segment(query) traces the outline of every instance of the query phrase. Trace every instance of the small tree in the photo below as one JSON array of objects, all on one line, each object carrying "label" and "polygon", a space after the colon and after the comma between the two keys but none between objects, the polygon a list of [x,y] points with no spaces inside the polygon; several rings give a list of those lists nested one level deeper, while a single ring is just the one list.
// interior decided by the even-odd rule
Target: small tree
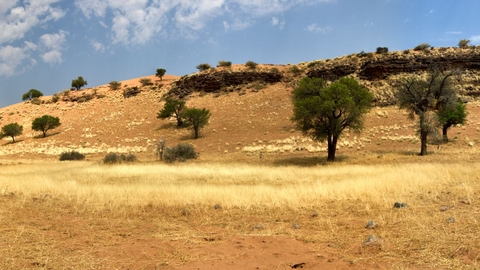
[{"label": "small tree", "polygon": [[463,39],[459,41],[458,46],[460,48],[468,48],[469,46],[470,40],[466,39]]},{"label": "small tree", "polygon": [[328,86],[322,79],[316,78],[304,77],[299,83],[293,94],[294,113],[292,120],[303,133],[308,135],[314,139],[322,141],[327,140],[328,148],[328,154],[327,161],[334,161],[335,157],[337,142],[344,129],[349,128],[350,130],[358,132],[363,129],[363,117],[371,108],[373,99],[373,95],[365,88],[360,85],[355,79],[347,77],[342,77],[337,81]]},{"label": "small tree", "polygon": [[252,61],[247,61],[245,64],[246,68],[247,66],[248,68],[253,70],[254,68],[255,70],[258,64],[256,62]]},{"label": "small tree", "polygon": [[217,67],[223,67],[230,68],[232,66],[232,62],[228,61],[221,60],[220,62],[219,60]]},{"label": "small tree", "polygon": [[44,116],[35,119],[32,123],[32,130],[39,131],[43,132],[43,137],[46,137],[46,132],[51,129],[55,129],[57,127],[61,125],[59,117],[55,117],[48,115],[42,115]]},{"label": "small tree", "polygon": [[164,119],[174,116],[176,118],[177,122],[177,126],[179,127],[183,125],[183,118],[182,114],[186,109],[185,101],[168,97],[165,99],[165,103],[164,106],[162,110],[158,112],[157,118]]},{"label": "small tree", "polygon": [[206,63],[203,63],[196,66],[196,68],[200,71],[205,71],[211,69],[211,68],[210,64]]},{"label": "small tree", "polygon": [[413,76],[401,81],[395,94],[400,108],[405,109],[410,112],[410,116],[413,120],[416,114],[419,118],[419,130],[421,145],[420,155],[427,155],[427,139],[428,135],[436,132],[434,119],[432,113],[443,108],[447,108],[450,104],[458,99],[456,95],[456,90],[451,78],[459,74],[458,71],[451,71],[445,72],[436,67],[430,71],[429,77],[425,79],[418,76]]},{"label": "small tree", "polygon": [[458,125],[466,123],[467,115],[466,105],[462,102],[458,101],[444,108],[443,108],[436,112],[438,119],[440,125],[442,129],[443,141],[448,142],[448,138],[447,133],[448,129],[453,125]]},{"label": "small tree", "polygon": [[75,90],[80,90],[83,86],[87,85],[87,81],[84,80],[82,76],[80,76],[76,79],[72,80],[72,82],[71,87],[77,89]]},{"label": "small tree", "polygon": [[376,52],[378,54],[383,54],[388,53],[389,49],[388,51],[388,47],[377,47]]},{"label": "small tree", "polygon": [[210,117],[210,111],[204,108],[201,109],[197,108],[189,108],[184,111],[182,115],[186,121],[187,124],[192,126],[193,128],[194,134],[194,138],[197,139],[198,138],[200,129],[207,125]]},{"label": "small tree", "polygon": [[30,89],[28,92],[24,93],[22,97],[22,101],[29,100],[30,100],[34,98],[38,98],[44,95],[43,94],[41,91],[34,89]]},{"label": "small tree", "polygon": [[110,89],[113,90],[117,90],[121,88],[121,82],[115,81],[111,81],[109,84]]},{"label": "small tree", "polygon": [[430,44],[426,43],[423,43],[418,45],[413,49],[416,51],[426,51],[431,47]]},{"label": "small tree", "polygon": [[163,78],[164,74],[165,76],[166,70],[162,68],[158,68],[156,71],[156,75],[155,76],[159,78],[161,79],[159,80],[163,80]]},{"label": "small tree", "polygon": [[6,125],[2,127],[1,134],[0,134],[2,138],[8,136],[10,136],[12,139],[13,143],[15,143],[15,137],[21,135],[23,132],[23,126],[22,126],[15,122],[16,123],[11,123]]}]

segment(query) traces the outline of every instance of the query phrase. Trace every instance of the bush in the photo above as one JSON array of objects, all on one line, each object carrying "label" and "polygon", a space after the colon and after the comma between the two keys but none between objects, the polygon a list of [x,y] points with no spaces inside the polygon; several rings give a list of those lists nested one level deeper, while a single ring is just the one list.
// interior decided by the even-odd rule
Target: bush
[{"label": "bush", "polygon": [[103,162],[105,164],[109,164],[126,163],[138,161],[135,155],[131,153],[127,155],[123,154],[111,153],[109,153],[104,157]]},{"label": "bush", "polygon": [[232,62],[228,61],[222,61],[224,60],[220,61],[219,60],[217,67],[225,67],[230,68],[232,66]]},{"label": "bush", "polygon": [[370,52],[368,53],[367,53],[363,51],[361,51],[361,52],[357,54],[357,57],[361,58],[364,57],[370,57],[374,55]]},{"label": "bush", "polygon": [[381,54],[388,53],[388,47],[377,47],[376,52],[377,54]]},{"label": "bush", "polygon": [[256,69],[256,68],[258,64],[255,62],[251,61],[247,61],[245,64],[245,66],[249,68],[250,69]]},{"label": "bush", "polygon": [[37,97],[34,98],[30,100],[31,104],[38,105],[42,104],[42,101]]},{"label": "bush", "polygon": [[139,80],[142,85],[142,87],[149,86],[149,85],[153,85],[152,80],[149,78],[142,78]]},{"label": "bush", "polygon": [[54,94],[51,99],[51,100],[53,103],[57,103],[59,99],[59,95],[58,94]]},{"label": "bush", "polygon": [[117,89],[121,88],[121,82],[115,81],[111,81],[109,84],[110,89],[113,90],[119,90]]},{"label": "bush", "polygon": [[134,96],[135,96],[139,93],[141,92],[139,88],[136,86],[132,87],[126,88],[123,90],[123,94],[124,98],[128,98]]},{"label": "bush", "polygon": [[60,161],[73,160],[81,160],[85,159],[85,155],[74,150],[66,152],[64,152],[61,154],[59,159]]},{"label": "bush", "polygon": [[299,75],[303,73],[303,72],[300,68],[299,69],[297,65],[292,65],[294,66],[290,67],[289,71],[295,75]]},{"label": "bush", "polygon": [[173,162],[177,160],[183,162],[184,162],[189,159],[194,159],[198,157],[198,155],[195,150],[193,145],[188,144],[184,143],[181,143],[171,148],[165,148],[163,155],[163,159],[167,162],[169,163]]},{"label": "bush", "polygon": [[210,64],[206,63],[203,63],[196,66],[196,68],[200,71],[205,71],[210,69],[211,68]]},{"label": "bush", "polygon": [[466,39],[463,39],[459,41],[458,46],[458,47],[463,48],[468,48],[469,46],[470,40]]},{"label": "bush", "polygon": [[423,43],[418,45],[413,49],[416,51],[426,51],[431,47],[430,44],[426,43]]}]

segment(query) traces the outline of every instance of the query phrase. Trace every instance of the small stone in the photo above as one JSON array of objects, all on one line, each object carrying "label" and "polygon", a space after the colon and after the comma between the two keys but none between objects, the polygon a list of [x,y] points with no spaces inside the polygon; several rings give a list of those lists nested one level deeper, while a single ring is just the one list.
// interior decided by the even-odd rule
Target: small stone
[{"label": "small stone", "polygon": [[256,224],[253,226],[253,230],[262,230],[263,229],[263,225],[261,224]]},{"label": "small stone", "polygon": [[453,217],[451,217],[447,219],[446,222],[449,223],[454,223],[455,222],[455,218]]},{"label": "small stone", "polygon": [[406,208],[408,207],[407,203],[399,202],[395,202],[393,207],[396,208]]},{"label": "small stone", "polygon": [[217,203],[214,207],[214,209],[219,209],[222,207],[218,204]]},{"label": "small stone", "polygon": [[316,210],[312,215],[313,218],[318,217],[319,214]]},{"label": "small stone", "polygon": [[291,227],[294,229],[299,229],[300,227],[301,226],[297,223],[296,223]]},{"label": "small stone", "polygon": [[370,245],[378,241],[376,237],[373,235],[369,235],[365,241],[364,240],[364,245]]},{"label": "small stone", "polygon": [[448,206],[442,206],[442,208],[441,206],[439,210],[443,212],[447,210],[448,210]]},{"label": "small stone", "polygon": [[366,225],[365,227],[368,229],[372,229],[378,226],[376,222],[372,220],[369,220]]}]

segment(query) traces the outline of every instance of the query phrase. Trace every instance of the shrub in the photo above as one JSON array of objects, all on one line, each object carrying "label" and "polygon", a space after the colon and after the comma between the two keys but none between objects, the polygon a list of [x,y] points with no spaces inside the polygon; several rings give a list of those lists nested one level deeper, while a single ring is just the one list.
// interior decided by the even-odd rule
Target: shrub
[{"label": "shrub", "polygon": [[361,57],[359,58],[366,57],[370,57],[374,55],[370,52],[371,53],[367,53],[363,51],[362,51],[356,55],[358,56],[356,57]]},{"label": "shrub", "polygon": [[142,78],[139,80],[142,85],[142,87],[149,86],[149,85],[153,85],[153,84],[150,78]]},{"label": "shrub", "polygon": [[59,95],[58,94],[54,94],[52,97],[51,101],[54,103],[57,103],[59,99]]},{"label": "shrub", "polygon": [[119,90],[117,89],[121,88],[121,83],[117,81],[111,81],[109,84],[110,89],[113,90]]},{"label": "shrub", "polygon": [[290,67],[289,71],[295,75],[298,75],[302,74],[303,71],[300,68],[299,69],[297,65],[292,65],[294,66]]},{"label": "shrub", "polygon": [[413,49],[416,51],[426,51],[431,47],[430,44],[426,43],[423,43],[418,45]]},{"label": "shrub", "polygon": [[200,71],[205,71],[210,69],[211,68],[210,64],[206,63],[202,63],[196,66],[196,68]]},{"label": "shrub", "polygon": [[230,68],[232,66],[232,62],[228,61],[225,61],[221,60],[220,62],[219,60],[217,67],[225,67]]},{"label": "shrub", "polygon": [[31,104],[38,105],[42,104],[42,101],[37,97],[34,98],[30,100]]},{"label": "shrub", "polygon": [[258,64],[255,62],[251,61],[247,61],[245,64],[245,66],[249,68],[250,69],[256,69],[256,68]]},{"label": "shrub", "polygon": [[178,160],[179,161],[184,162],[189,159],[194,159],[198,157],[198,155],[195,150],[193,145],[182,143],[178,144],[178,145],[171,148],[165,148],[163,155],[163,159],[167,162],[170,163]]},{"label": "shrub", "polygon": [[466,39],[463,39],[459,41],[458,46],[458,47],[463,48],[468,48],[469,46],[470,40]]},{"label": "shrub", "polygon": [[60,161],[73,160],[81,160],[85,159],[85,155],[74,150],[66,152],[64,152],[61,154],[59,159]]},{"label": "shrub", "polygon": [[123,154],[112,153],[108,153],[103,159],[103,163],[106,164],[111,164],[126,163],[138,161],[135,155],[131,153],[127,155]]},{"label": "shrub", "polygon": [[136,86],[132,87],[126,88],[123,90],[123,94],[124,98],[128,98],[134,96],[135,96],[139,93],[141,92],[139,88]]},{"label": "shrub", "polygon": [[388,47],[377,47],[376,52],[377,54],[381,54],[388,53]]}]

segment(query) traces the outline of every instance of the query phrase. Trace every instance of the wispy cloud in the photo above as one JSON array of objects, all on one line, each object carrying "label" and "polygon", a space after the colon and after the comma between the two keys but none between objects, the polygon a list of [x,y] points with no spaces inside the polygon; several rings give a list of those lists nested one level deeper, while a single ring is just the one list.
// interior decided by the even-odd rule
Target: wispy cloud
[{"label": "wispy cloud", "polygon": [[312,24],[306,27],[306,30],[314,33],[318,33],[325,34],[332,31],[333,29],[330,27],[329,26],[325,27],[321,27],[319,26],[315,23]]},{"label": "wispy cloud", "polygon": [[463,33],[460,31],[449,31],[447,32],[446,33],[446,34],[453,35],[458,35]]},{"label": "wispy cloud", "polygon": [[277,27],[281,30],[283,30],[283,29],[285,25],[285,20],[283,19],[281,20],[276,17],[272,17],[271,25],[275,27]]},{"label": "wispy cloud", "polygon": [[471,43],[476,45],[480,44],[480,35],[476,35],[478,36],[471,36],[469,39]]}]

